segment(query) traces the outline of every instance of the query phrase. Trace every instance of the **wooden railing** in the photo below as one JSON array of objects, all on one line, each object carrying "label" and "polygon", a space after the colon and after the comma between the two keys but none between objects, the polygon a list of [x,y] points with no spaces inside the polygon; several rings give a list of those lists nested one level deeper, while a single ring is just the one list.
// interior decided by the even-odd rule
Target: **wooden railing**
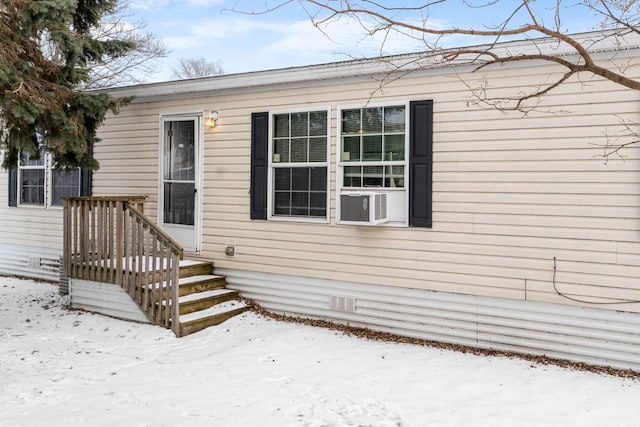
[{"label": "wooden railing", "polygon": [[179,261],[183,256],[183,248],[143,214],[144,197],[80,197],[64,199],[64,263],[67,276],[71,278],[115,284],[121,286],[139,306],[151,322],[172,328],[177,335],[178,321],[172,322],[172,318],[178,319],[178,295]]}]

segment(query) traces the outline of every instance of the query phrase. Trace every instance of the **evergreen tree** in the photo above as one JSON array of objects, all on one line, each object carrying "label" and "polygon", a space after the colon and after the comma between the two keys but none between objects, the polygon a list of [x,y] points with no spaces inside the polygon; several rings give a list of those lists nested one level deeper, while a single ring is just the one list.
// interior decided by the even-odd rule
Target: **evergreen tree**
[{"label": "evergreen tree", "polygon": [[103,16],[114,10],[117,0],[0,0],[0,147],[4,149],[3,168],[16,167],[20,151],[27,152],[34,158],[38,157],[40,140],[47,152],[51,152],[56,168],[79,167],[98,169],[98,164],[91,154],[93,145],[97,142],[96,131],[109,111],[115,112],[128,99],[114,99],[105,93],[85,92],[79,89],[90,79],[91,66],[125,55],[135,47],[130,41],[115,39],[98,39],[94,36]]}]

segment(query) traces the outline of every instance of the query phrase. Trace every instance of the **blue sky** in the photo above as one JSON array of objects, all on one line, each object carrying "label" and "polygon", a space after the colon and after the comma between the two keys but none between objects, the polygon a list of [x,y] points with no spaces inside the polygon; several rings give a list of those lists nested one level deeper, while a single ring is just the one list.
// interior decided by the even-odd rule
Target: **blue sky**
[{"label": "blue sky", "polygon": [[[132,0],[129,9],[133,19],[146,22],[147,29],[165,42],[173,52],[161,61],[158,73],[149,80],[154,81],[169,80],[173,68],[180,58],[196,58],[203,57],[211,61],[219,61],[226,73],[234,73],[347,60],[354,57],[378,56],[380,47],[380,39],[365,38],[358,25],[344,21],[332,25],[326,30],[331,36],[331,40],[313,26],[304,11],[295,3],[266,14],[252,15],[235,12],[230,9],[253,11],[264,9],[265,0]],[[500,9],[470,8],[462,5],[459,0],[453,0],[438,7],[430,17],[438,25],[445,27],[457,26],[465,27],[496,24],[501,18],[498,12],[510,10],[509,5],[516,3],[509,0],[500,3]],[[569,10],[562,23],[572,32],[588,31],[594,28],[598,21],[574,8]],[[423,44],[407,37],[397,36],[387,41],[384,54],[413,52],[423,49]],[[475,44],[480,40],[466,40],[459,37],[454,43],[458,45]],[[417,5],[423,1],[407,1],[395,0],[392,4]],[[544,2],[539,2],[541,13],[545,13]]]}]

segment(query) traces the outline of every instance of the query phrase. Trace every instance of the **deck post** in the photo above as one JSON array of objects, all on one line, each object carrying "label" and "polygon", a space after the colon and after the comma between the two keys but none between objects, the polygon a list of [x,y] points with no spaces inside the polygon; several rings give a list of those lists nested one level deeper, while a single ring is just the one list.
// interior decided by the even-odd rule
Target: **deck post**
[{"label": "deck post", "polygon": [[63,203],[63,263],[65,275],[67,277],[71,276],[71,263],[70,259],[71,249],[70,232],[71,228],[70,224],[71,220],[69,213],[69,205],[70,201],[65,199]]},{"label": "deck post", "polygon": [[170,258],[171,266],[171,300],[171,327],[176,337],[180,337],[179,305],[179,264],[178,257],[172,250]]},{"label": "deck post", "polygon": [[116,239],[115,270],[115,283],[123,287],[124,285],[123,274],[124,276],[123,268],[124,248],[124,218],[125,214],[124,209],[124,201],[116,201]]}]

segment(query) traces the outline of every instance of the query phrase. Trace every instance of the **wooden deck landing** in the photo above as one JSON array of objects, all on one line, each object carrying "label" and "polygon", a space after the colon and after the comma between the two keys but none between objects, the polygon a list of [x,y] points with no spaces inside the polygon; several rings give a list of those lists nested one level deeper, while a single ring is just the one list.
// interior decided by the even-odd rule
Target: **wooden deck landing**
[{"label": "wooden deck landing", "polygon": [[182,336],[220,322],[246,309],[239,301],[227,310],[219,306],[214,314],[212,308],[236,299],[238,295],[232,291],[214,294],[209,291],[224,289],[227,280],[223,277],[213,275],[213,266],[211,262],[184,259],[184,248],[143,212],[144,196],[107,196],[102,197],[77,197],[64,199],[64,266],[67,277],[91,282],[112,284],[121,287],[131,298],[150,322],[172,329],[176,336]]}]

